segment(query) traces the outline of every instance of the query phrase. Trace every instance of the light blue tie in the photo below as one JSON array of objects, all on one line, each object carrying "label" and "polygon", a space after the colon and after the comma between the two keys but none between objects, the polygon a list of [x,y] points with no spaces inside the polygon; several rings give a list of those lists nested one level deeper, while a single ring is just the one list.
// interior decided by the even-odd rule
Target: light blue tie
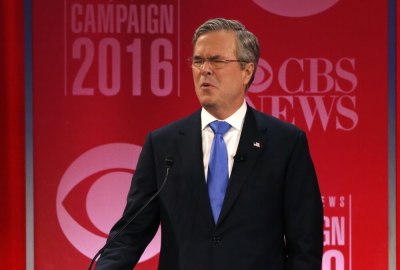
[{"label": "light blue tie", "polygon": [[208,169],[208,173],[207,182],[210,201],[214,218],[215,223],[217,223],[218,219],[222,206],[226,190],[228,183],[229,176],[228,171],[228,158],[226,145],[224,141],[223,136],[231,127],[227,122],[223,121],[215,121],[209,124],[214,133],[214,138],[212,144],[209,163]]}]

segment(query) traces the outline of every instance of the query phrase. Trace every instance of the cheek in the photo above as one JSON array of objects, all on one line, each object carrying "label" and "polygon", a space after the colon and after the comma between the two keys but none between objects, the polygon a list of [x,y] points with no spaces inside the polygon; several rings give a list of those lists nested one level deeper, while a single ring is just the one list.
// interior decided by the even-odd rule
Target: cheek
[{"label": "cheek", "polygon": [[236,76],[226,76],[221,80],[221,84],[229,91],[229,89],[237,88],[239,85],[242,79],[240,77]]},{"label": "cheek", "polygon": [[195,70],[193,70],[192,75],[193,81],[195,86],[197,86],[198,83],[200,79],[200,75],[198,71],[197,73]]},{"label": "cheek", "polygon": [[239,74],[236,75],[238,76],[234,76],[224,79],[223,84],[222,82],[223,87],[223,91],[222,91],[224,96],[227,97],[236,99],[238,96],[242,96],[243,91],[243,78],[239,76],[241,75]]},{"label": "cheek", "polygon": [[197,76],[197,72],[193,69],[192,70],[192,76],[194,80],[195,80]]}]

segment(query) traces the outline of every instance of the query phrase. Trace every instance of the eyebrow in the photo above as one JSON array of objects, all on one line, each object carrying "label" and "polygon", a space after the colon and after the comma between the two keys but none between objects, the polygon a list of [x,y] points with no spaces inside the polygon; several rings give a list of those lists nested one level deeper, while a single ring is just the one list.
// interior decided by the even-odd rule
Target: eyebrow
[{"label": "eyebrow", "polygon": [[212,59],[210,60],[225,58],[220,55],[213,55],[209,57],[203,57],[198,55],[194,55],[193,58],[196,59]]}]

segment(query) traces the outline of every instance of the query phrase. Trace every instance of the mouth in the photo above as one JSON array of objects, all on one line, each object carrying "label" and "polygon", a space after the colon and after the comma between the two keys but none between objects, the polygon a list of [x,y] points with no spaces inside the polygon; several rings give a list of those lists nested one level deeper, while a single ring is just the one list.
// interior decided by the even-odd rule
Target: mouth
[{"label": "mouth", "polygon": [[201,83],[200,87],[203,88],[204,88],[214,87],[214,85],[208,82],[205,82]]}]

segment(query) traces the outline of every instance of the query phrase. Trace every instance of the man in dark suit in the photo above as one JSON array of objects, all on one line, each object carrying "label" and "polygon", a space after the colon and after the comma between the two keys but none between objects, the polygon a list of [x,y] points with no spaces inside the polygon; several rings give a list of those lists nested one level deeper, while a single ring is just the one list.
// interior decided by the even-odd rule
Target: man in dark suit
[{"label": "man in dark suit", "polygon": [[320,193],[305,134],[297,127],[256,111],[245,103],[245,94],[253,79],[259,57],[258,39],[238,21],[214,19],[206,22],[196,30],[193,40],[193,56],[190,60],[196,93],[203,108],[189,116],[149,134],[144,145],[132,182],[125,211],[110,233],[111,238],[138,211],[161,186],[167,171],[166,159],[174,160],[166,184],[158,197],[147,206],[105,250],[96,266],[96,270],[111,269],[133,269],[161,223],[162,234],[159,270],[321,270],[323,217]]}]

